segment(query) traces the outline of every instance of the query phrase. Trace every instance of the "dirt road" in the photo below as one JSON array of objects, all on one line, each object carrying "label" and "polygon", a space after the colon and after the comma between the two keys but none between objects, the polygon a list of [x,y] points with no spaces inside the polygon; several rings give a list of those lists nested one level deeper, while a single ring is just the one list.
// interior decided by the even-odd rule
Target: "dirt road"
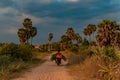
[{"label": "dirt road", "polygon": [[32,69],[24,74],[19,78],[13,80],[75,80],[73,79],[72,79],[71,75],[70,77],[67,71],[67,68],[65,68],[66,62],[62,61],[62,64],[59,66],[56,65],[54,61],[52,62],[48,60],[49,61],[47,61],[41,65],[37,67]]}]

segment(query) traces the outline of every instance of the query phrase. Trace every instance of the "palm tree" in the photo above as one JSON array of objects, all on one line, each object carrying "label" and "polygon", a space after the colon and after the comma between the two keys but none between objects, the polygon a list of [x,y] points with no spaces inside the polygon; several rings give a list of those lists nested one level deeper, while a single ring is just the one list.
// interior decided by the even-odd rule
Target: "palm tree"
[{"label": "palm tree", "polygon": [[31,29],[32,27],[32,22],[30,18],[25,18],[23,24],[23,26],[27,29]]},{"label": "palm tree", "polygon": [[102,22],[98,24],[98,32],[96,36],[96,37],[98,44],[100,44],[102,46],[111,46],[120,45],[120,40],[119,42],[120,36],[120,35],[117,35],[120,33],[119,30],[119,25],[115,22],[117,21],[103,20]]},{"label": "palm tree", "polygon": [[52,48],[52,44],[51,46],[50,43],[53,37],[53,33],[49,33],[48,36],[49,46],[48,50],[49,52]]},{"label": "palm tree", "polygon": [[31,46],[32,44],[32,38],[37,35],[37,31],[36,27],[32,27],[30,32],[31,40]]},{"label": "palm tree", "polygon": [[66,35],[62,35],[61,37],[61,41],[59,42],[63,45],[61,46],[65,46],[61,49],[65,49],[67,46],[67,45],[72,43],[71,38],[70,38]]},{"label": "palm tree", "polygon": [[[89,42],[91,40],[90,36],[92,36],[90,35],[96,31],[96,25],[92,24],[88,24],[86,28],[84,29],[83,33],[87,36],[89,36]],[[93,36],[94,38],[94,33]]]},{"label": "palm tree", "polygon": [[[88,28],[84,28],[84,31],[83,32],[85,36],[89,36],[90,30]],[[90,36],[89,39],[90,41]]]},{"label": "palm tree", "polygon": [[77,41],[77,45],[78,44],[82,42],[82,39],[80,35],[78,34],[80,33],[75,33],[74,35],[74,39]]},{"label": "palm tree", "polygon": [[96,29],[96,25],[92,24],[91,25],[93,36],[94,39],[94,32],[95,32],[97,28]]},{"label": "palm tree", "polygon": [[26,32],[27,36],[27,44],[28,42],[28,41],[31,35],[30,36],[31,32],[30,34],[32,27],[32,23],[31,19],[27,18],[25,18],[23,22],[23,26],[25,27],[27,34]]},{"label": "palm tree", "polygon": [[36,27],[32,27],[32,23],[31,19],[27,18],[25,18],[23,22],[23,24],[24,28],[22,28],[18,29],[18,36],[20,40],[21,43],[23,43],[27,42],[28,44],[28,41],[31,37],[31,45],[32,43],[32,38],[37,34],[37,30]]},{"label": "palm tree", "polygon": [[25,37],[27,36],[26,33],[27,33],[25,29],[21,28],[17,30],[19,31],[17,32],[18,34],[18,38],[19,36],[20,43],[22,43],[26,42],[27,38]]},{"label": "palm tree", "polygon": [[74,36],[74,31],[72,27],[68,28],[67,29],[66,35],[70,38],[72,39]]}]

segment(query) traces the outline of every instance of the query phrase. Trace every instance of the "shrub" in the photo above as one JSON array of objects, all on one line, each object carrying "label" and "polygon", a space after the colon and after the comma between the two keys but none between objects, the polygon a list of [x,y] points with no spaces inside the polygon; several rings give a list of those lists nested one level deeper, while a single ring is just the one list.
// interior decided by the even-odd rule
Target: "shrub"
[{"label": "shrub", "polygon": [[6,44],[2,46],[1,53],[1,55],[9,55],[13,60],[17,59],[28,60],[31,58],[32,58],[32,50],[31,52],[32,48],[32,47],[27,44],[23,44],[19,45],[12,43],[8,44]]},{"label": "shrub", "polygon": [[23,44],[19,46],[19,52],[18,56],[25,61],[31,59],[32,57],[32,50],[31,46],[30,46],[27,44]]},{"label": "shrub", "polygon": [[3,65],[7,66],[8,65],[9,65],[11,57],[6,55],[0,55],[0,66]]},{"label": "shrub", "polygon": [[101,55],[102,64],[100,63],[98,63],[98,65],[100,69],[97,71],[101,74],[99,75],[102,80],[119,80],[114,78],[117,78],[117,75],[119,75],[115,73],[118,73],[120,65],[119,60],[116,60],[115,58],[115,60],[112,58],[108,56],[104,55]]},{"label": "shrub", "polygon": [[110,47],[108,48],[103,49],[103,54],[111,59],[115,60],[119,58],[116,52],[115,48]]},{"label": "shrub", "polygon": [[7,43],[3,45],[1,50],[1,54],[4,55],[10,55],[12,57],[18,57],[15,55],[19,53],[18,45],[17,45],[13,43],[7,44]]},{"label": "shrub", "polygon": [[66,47],[71,51],[74,52],[78,52],[79,46],[75,44],[70,44]]}]

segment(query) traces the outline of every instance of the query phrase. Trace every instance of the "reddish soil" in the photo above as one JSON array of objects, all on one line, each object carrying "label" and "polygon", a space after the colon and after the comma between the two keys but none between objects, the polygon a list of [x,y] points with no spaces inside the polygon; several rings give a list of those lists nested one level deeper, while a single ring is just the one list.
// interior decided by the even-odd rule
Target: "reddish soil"
[{"label": "reddish soil", "polygon": [[35,68],[33,68],[24,74],[19,78],[13,79],[16,80],[74,80],[68,73],[68,71],[66,67],[65,68],[66,62],[62,61],[62,64],[59,66],[56,65],[54,61],[53,62],[48,60],[49,61],[47,61],[41,65]]}]

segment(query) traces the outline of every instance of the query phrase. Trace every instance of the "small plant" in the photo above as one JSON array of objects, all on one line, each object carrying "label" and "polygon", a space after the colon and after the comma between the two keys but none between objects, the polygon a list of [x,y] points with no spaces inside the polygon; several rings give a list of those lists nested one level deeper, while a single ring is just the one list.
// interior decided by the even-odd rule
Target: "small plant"
[{"label": "small plant", "polygon": [[118,59],[118,57],[114,48],[110,47],[108,48],[106,48],[103,50],[105,55],[109,57],[114,60]]},{"label": "small plant", "polygon": [[100,67],[100,68],[98,72],[100,73],[100,77],[101,77],[105,80],[115,80],[115,73],[117,70],[119,66],[119,65],[115,63],[111,63],[111,64],[104,66],[99,64],[98,66]]}]

